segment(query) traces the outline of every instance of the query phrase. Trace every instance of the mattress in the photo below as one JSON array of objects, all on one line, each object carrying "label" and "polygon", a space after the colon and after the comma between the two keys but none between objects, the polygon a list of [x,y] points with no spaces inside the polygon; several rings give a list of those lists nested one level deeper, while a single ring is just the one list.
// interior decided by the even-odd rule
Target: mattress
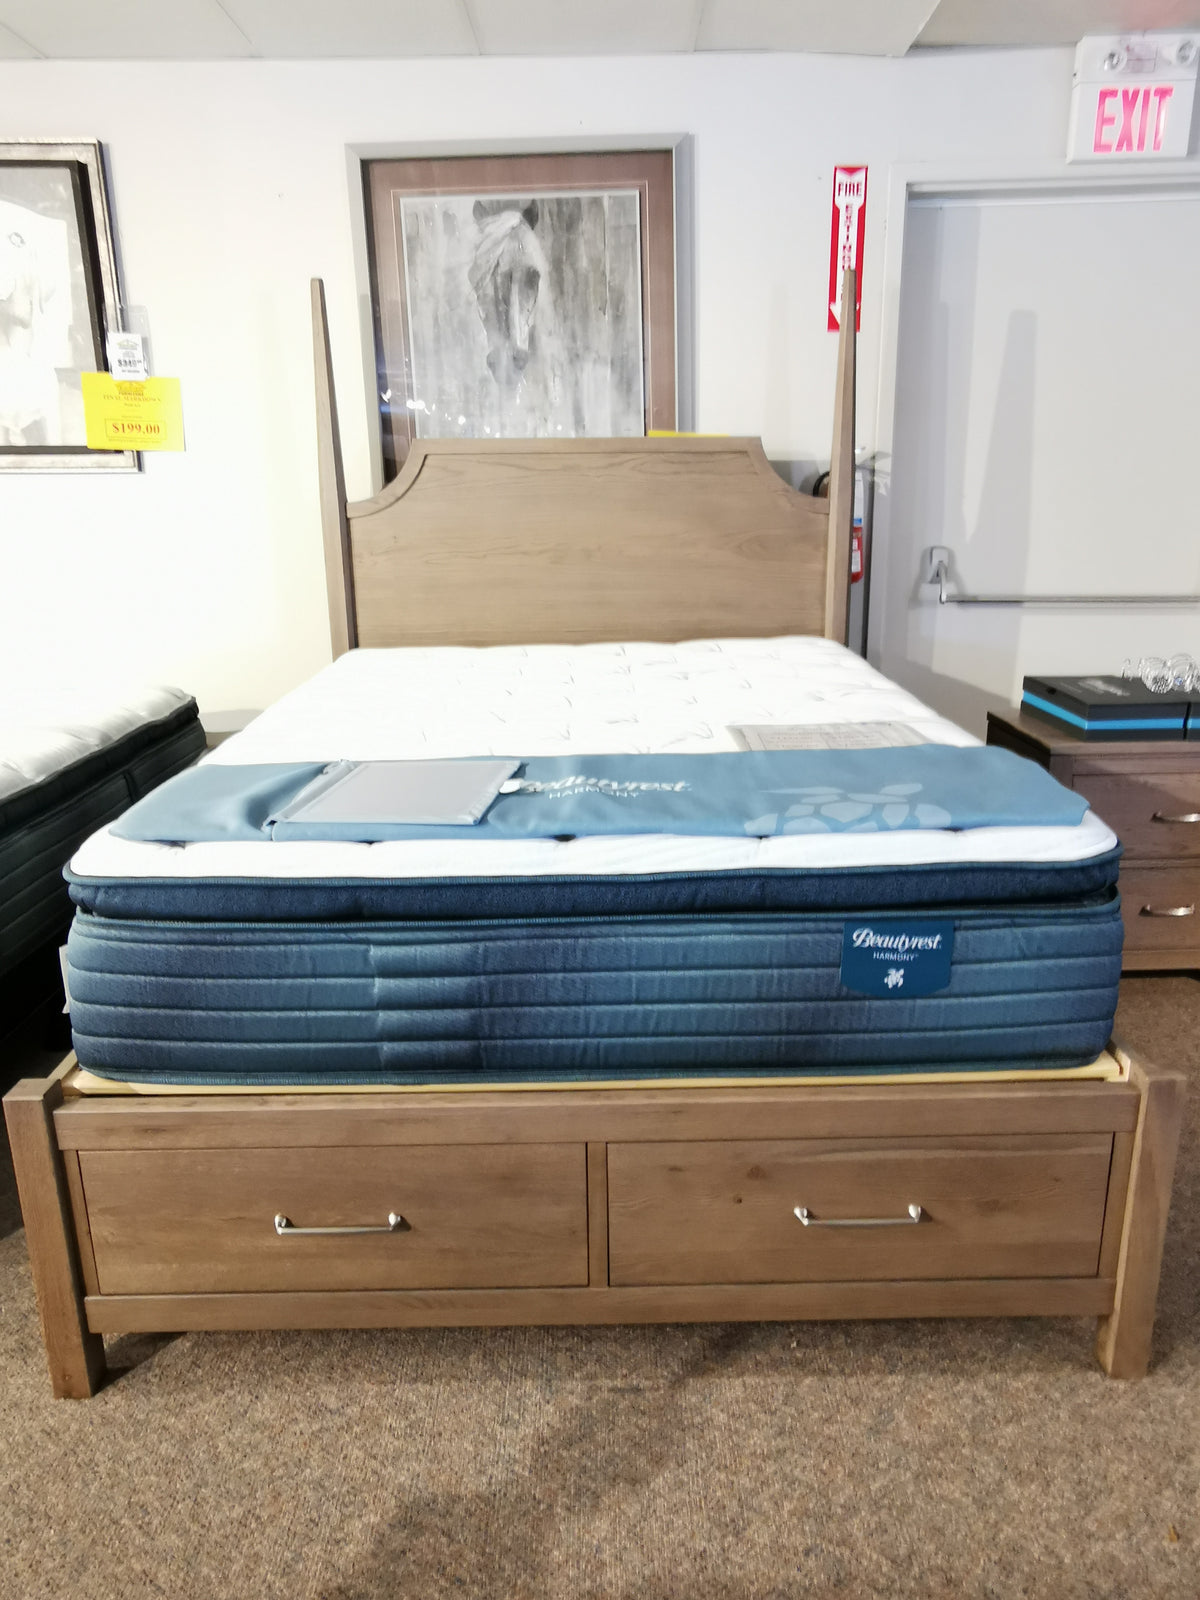
[{"label": "mattress", "polygon": [[[99,831],[74,856],[69,875],[78,913],[69,946],[73,1031],[83,1067],[134,1082],[262,1084],[569,1082],[890,1072],[1066,1069],[1092,1061],[1108,1042],[1121,956],[1116,837],[1090,811],[1077,826],[809,833],[746,838],[658,834],[540,839],[241,840],[159,845]],[[351,652],[206,758],[233,764],[738,750],[743,726],[899,724],[910,737],[959,747],[978,743],[841,647],[820,639]],[[907,967],[885,988],[886,961],[863,989],[848,957],[851,923],[873,941],[946,939],[947,967],[927,993]]]},{"label": "mattress", "polygon": [[0,975],[11,973],[49,942],[61,943],[73,909],[61,870],[80,842],[166,778],[193,762],[205,746],[195,700],[176,688],[42,688],[24,685],[10,688],[0,698]]}]

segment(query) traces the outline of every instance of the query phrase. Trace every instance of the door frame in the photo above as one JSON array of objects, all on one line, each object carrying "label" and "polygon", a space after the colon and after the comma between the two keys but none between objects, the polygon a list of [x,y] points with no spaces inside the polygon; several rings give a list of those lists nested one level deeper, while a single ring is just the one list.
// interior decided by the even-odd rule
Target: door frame
[{"label": "door frame", "polygon": [[1092,196],[1107,192],[1147,193],[1200,189],[1200,157],[1191,156],[1160,165],[1128,164],[1115,169],[1070,166],[1062,159],[1023,163],[1016,169],[994,163],[891,163],[888,169],[880,301],[880,338],[874,439],[866,451],[874,470],[872,521],[871,598],[866,656],[877,667],[889,638],[890,616],[880,599],[889,592],[892,500],[889,491],[895,431],[903,262],[910,201],[917,198],[1015,196]]}]

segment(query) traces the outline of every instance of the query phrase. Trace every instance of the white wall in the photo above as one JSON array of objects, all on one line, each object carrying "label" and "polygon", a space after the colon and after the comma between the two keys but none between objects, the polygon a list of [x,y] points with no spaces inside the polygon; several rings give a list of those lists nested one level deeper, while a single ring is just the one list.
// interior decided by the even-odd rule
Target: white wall
[{"label": "white wall", "polygon": [[329,654],[317,502],[308,280],[325,277],[351,497],[372,493],[368,375],[372,358],[364,342],[361,205],[353,153],[573,147],[633,135],[658,144],[684,133],[693,137],[696,427],[761,435],[772,458],[822,463],[828,455],[836,338],[824,329],[832,167],[837,162],[869,163],[867,256],[859,387],[859,444],[871,447],[876,409],[884,200],[890,162],[1011,161],[1015,170],[1062,154],[1072,66],[1069,51],[926,55],[900,61],[778,56],[316,63],[0,63],[0,137],[98,137],[107,147],[127,302],[147,309],[158,372],[182,378],[188,451],[148,457],[141,476],[0,474],[0,671],[43,672],[52,662],[85,676],[104,666],[188,685],[208,708],[262,705],[325,663]]},{"label": "white wall", "polygon": [[[892,461],[879,504],[886,546],[872,594],[879,665],[946,714],[982,734],[987,706],[1019,700],[1023,674],[1118,672],[1125,657],[1200,651],[1200,606],[1138,606],[1128,596],[1200,594],[1200,522],[1192,464],[1200,421],[1200,325],[1190,313],[1200,252],[1200,174],[1154,188],[1065,188],[991,195],[928,196],[910,199],[905,230]],[[914,589],[923,549],[935,544],[953,551],[954,589],[979,594],[1116,595],[1120,606],[940,607],[933,589]]]}]

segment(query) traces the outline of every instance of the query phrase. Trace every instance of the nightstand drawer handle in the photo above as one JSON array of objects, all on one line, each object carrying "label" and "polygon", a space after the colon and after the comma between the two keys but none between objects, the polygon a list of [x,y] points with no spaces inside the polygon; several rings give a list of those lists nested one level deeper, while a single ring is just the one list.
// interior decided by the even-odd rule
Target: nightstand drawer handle
[{"label": "nightstand drawer handle", "polygon": [[1153,821],[1165,823],[1200,824],[1200,812],[1193,812],[1178,814],[1167,814],[1157,811],[1151,816]]},{"label": "nightstand drawer handle", "polygon": [[924,1215],[923,1209],[918,1203],[907,1206],[907,1213],[904,1217],[819,1219],[813,1216],[807,1207],[796,1206],[793,1213],[805,1227],[817,1226],[822,1227],[882,1227],[910,1225],[920,1223]]},{"label": "nightstand drawer handle", "polygon": [[1147,905],[1141,907],[1139,914],[1143,916],[1162,917],[1187,917],[1195,914],[1195,904],[1160,909]]},{"label": "nightstand drawer handle", "polygon": [[385,1225],[376,1225],[315,1227],[297,1227],[284,1214],[276,1214],[274,1218],[275,1231],[280,1236],[386,1234],[409,1231],[411,1226],[401,1214],[390,1212]]}]

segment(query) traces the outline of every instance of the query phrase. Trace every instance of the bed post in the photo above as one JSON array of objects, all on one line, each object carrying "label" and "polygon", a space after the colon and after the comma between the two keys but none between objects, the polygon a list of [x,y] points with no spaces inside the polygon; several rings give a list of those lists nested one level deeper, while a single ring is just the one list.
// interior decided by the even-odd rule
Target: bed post
[{"label": "bed post", "polygon": [[27,1244],[53,1390],[56,1398],[90,1398],[103,1383],[106,1372],[103,1338],[88,1329],[82,1281],[63,1160],[55,1136],[53,1113],[64,1097],[60,1082],[56,1076],[43,1080],[23,1079],[5,1096],[4,1107]]},{"label": "bed post", "polygon": [[855,432],[856,272],[850,268],[845,272],[839,317],[840,325],[833,436],[829,483],[829,536],[826,575],[825,636],[846,644],[848,632],[851,539],[853,518],[855,461],[854,442]]},{"label": "bed post", "polygon": [[1146,1375],[1149,1363],[1162,1258],[1182,1116],[1185,1082],[1181,1072],[1161,1069],[1129,1053],[1115,1038],[1111,1047],[1141,1095],[1122,1221],[1120,1249],[1116,1270],[1115,1306],[1110,1314],[1099,1319],[1096,1355],[1105,1372],[1112,1378],[1136,1379]]},{"label": "bed post", "polygon": [[323,284],[319,278],[311,281],[316,394],[319,480],[331,638],[335,658],[357,644],[354,599],[354,580],[351,560],[344,477]]}]

